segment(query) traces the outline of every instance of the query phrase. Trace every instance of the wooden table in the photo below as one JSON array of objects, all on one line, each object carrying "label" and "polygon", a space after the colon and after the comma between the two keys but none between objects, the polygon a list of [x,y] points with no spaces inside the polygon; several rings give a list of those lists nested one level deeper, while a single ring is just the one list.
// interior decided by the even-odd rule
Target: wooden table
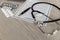
[{"label": "wooden table", "polygon": [[[11,18],[6,18],[0,9],[0,40],[60,40],[60,33],[59,35],[60,32],[53,36],[49,36],[49,37],[43,34],[36,25],[26,22],[25,22],[22,20],[18,20],[14,18],[9,17]],[[48,1],[55,4],[59,6],[60,6],[60,5],[59,1],[55,0],[57,1],[53,0],[49,0],[51,1],[47,0],[46,0],[44,1]],[[2,0],[0,0],[0,1],[1,1]]]}]

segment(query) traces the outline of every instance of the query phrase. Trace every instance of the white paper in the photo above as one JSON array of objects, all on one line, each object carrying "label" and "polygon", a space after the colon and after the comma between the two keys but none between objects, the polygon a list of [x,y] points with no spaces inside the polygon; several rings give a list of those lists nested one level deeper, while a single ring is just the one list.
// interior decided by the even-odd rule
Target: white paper
[{"label": "white paper", "polygon": [[[22,16],[18,16],[21,12],[30,7],[35,3],[41,1],[39,0],[34,0],[30,1],[32,0],[28,1],[28,0],[16,11],[15,15],[16,13],[15,17],[16,15],[16,18],[20,19],[21,21],[21,19],[27,22],[33,23],[34,21],[34,20],[31,15],[31,11],[33,11],[31,9],[23,15]],[[46,4],[47,5],[43,4],[39,4],[39,5],[34,6],[34,9],[38,10],[46,14],[47,15],[49,15],[49,13],[51,10],[51,6]],[[36,20],[39,21],[44,21],[48,19],[44,16],[38,13],[33,13],[37,15],[34,16],[36,16]]]}]

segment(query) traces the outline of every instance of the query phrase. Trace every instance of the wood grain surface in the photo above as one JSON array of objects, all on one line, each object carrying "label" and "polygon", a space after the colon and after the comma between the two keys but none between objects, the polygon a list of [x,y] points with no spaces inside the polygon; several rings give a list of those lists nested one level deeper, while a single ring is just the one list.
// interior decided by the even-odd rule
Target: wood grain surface
[{"label": "wood grain surface", "polygon": [[[60,32],[59,32],[55,35],[51,36],[47,36],[47,35],[42,33],[37,26],[31,23],[26,22],[22,20],[20,20],[13,18],[9,17],[11,18],[6,18],[2,11],[0,9],[0,40],[60,40]],[[60,0],[45,0],[43,1],[47,1],[55,4],[59,6],[60,8],[60,1],[59,3]],[[56,26],[50,25],[46,27],[43,27],[46,29],[47,27],[48,32],[47,30],[48,33],[52,28],[56,28],[57,26],[58,25],[54,24]],[[55,8],[52,9],[55,11],[57,12],[54,13],[60,13],[57,11],[56,10],[58,9],[55,10]],[[0,0],[0,2],[7,1],[5,0]],[[60,17],[60,16],[56,16],[56,17]],[[53,12],[52,11],[52,13],[53,13]],[[56,14],[54,14],[54,15],[55,15]],[[51,14],[51,16],[52,16],[52,15]],[[49,26],[50,26],[50,27],[49,28]]]}]

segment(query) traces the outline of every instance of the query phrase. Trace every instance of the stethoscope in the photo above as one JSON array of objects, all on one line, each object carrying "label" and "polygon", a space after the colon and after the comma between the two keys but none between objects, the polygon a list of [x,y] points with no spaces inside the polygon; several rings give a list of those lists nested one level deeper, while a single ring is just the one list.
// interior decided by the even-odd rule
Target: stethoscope
[{"label": "stethoscope", "polygon": [[[49,19],[53,19],[51,18],[43,13],[43,12],[38,11],[33,9],[34,6],[38,4],[47,4],[52,6],[58,9],[59,11],[60,9],[58,6],[57,6],[53,4],[46,2],[38,2],[36,3],[35,3],[30,7],[23,11],[20,15],[22,15],[30,9],[32,10],[31,14],[34,20],[36,21],[35,17],[33,12],[36,12],[41,14],[49,18]],[[60,20],[60,19],[54,19],[56,20],[48,21],[47,21],[42,22],[45,23],[56,22]]]},{"label": "stethoscope", "polygon": [[[57,6],[51,3],[45,2],[39,2],[35,3],[30,7],[23,11],[19,16],[23,15],[24,13],[31,9],[32,10],[31,13],[33,19],[35,19],[33,20],[37,22],[38,25],[39,21],[38,23],[34,14],[34,12],[36,12],[45,16],[50,19],[52,20],[50,21],[44,21],[41,23],[39,23],[43,25],[45,23],[50,23],[54,22],[59,25],[60,24],[56,21],[60,21],[60,18],[58,19],[53,20],[53,19],[46,15],[44,13],[37,10],[34,10],[34,6],[38,4],[47,4],[52,6],[56,8],[60,11],[60,8]],[[45,33],[40,27],[39,29],[44,33]],[[50,35],[53,35],[53,33],[50,33]],[[47,32],[47,34],[48,34],[48,33]]]}]

